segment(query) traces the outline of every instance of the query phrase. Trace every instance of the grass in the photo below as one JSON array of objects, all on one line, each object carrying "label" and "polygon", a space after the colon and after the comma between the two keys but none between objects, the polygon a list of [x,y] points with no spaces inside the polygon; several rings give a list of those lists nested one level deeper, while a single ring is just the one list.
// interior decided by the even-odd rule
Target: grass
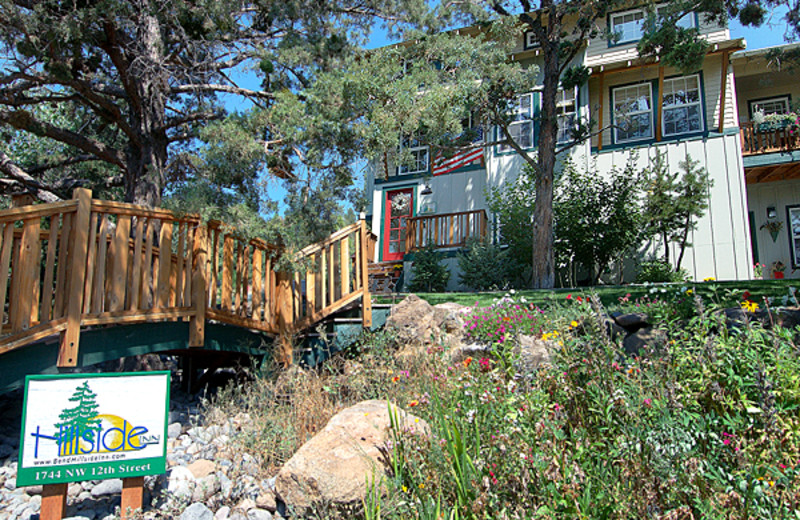
[{"label": "grass", "polygon": [[[690,287],[706,297],[712,297],[727,292],[749,290],[753,301],[759,302],[765,297],[787,294],[789,287],[800,287],[800,280],[777,280],[691,282],[675,284],[655,284],[645,285],[635,284],[619,286],[600,286],[559,289],[521,290],[515,291],[517,295],[538,306],[546,306],[556,300],[564,298],[568,295],[581,296],[596,294],[605,306],[616,305],[629,293],[631,301],[650,294],[653,288]],[[484,292],[422,293],[415,293],[421,298],[433,305],[448,302],[453,302],[469,306],[477,305],[482,307],[490,305],[496,300],[505,295],[506,291]],[[376,301],[380,303],[394,303],[402,300],[404,293],[393,297],[376,295]]]}]

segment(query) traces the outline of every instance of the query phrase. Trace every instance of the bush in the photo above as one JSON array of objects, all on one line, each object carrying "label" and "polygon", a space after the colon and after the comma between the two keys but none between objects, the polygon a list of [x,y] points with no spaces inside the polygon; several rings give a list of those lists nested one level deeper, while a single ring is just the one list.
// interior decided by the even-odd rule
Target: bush
[{"label": "bush", "polygon": [[639,267],[639,271],[636,276],[636,283],[653,283],[676,282],[682,282],[688,280],[688,274],[685,269],[680,269],[677,273],[669,262],[658,259],[643,261]]},{"label": "bush", "polygon": [[458,255],[459,275],[459,283],[471,289],[479,291],[504,289],[511,284],[512,275],[509,267],[512,262],[509,251],[483,240],[474,240],[467,243],[467,249]]},{"label": "bush", "polygon": [[440,264],[443,255],[435,250],[434,246],[428,246],[415,252],[412,268],[413,277],[409,289],[414,292],[443,292],[446,288],[450,275],[450,273],[446,266]]}]

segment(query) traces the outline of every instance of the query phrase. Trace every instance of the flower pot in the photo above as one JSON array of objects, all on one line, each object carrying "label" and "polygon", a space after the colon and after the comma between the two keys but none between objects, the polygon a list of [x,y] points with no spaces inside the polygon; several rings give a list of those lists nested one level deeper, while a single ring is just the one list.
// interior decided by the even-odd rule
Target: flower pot
[{"label": "flower pot", "polygon": [[775,271],[774,273],[773,271],[773,278],[776,279],[784,279],[784,272],[779,271]]},{"label": "flower pot", "polygon": [[776,241],[779,235],[779,231],[770,231],[770,235],[774,243]]}]

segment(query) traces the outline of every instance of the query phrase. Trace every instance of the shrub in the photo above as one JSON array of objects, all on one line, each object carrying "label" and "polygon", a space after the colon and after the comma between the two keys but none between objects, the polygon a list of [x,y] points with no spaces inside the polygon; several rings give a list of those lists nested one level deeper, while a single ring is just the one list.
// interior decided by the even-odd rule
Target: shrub
[{"label": "shrub", "polygon": [[440,261],[443,255],[436,251],[434,247],[429,245],[415,253],[412,268],[413,277],[409,289],[414,292],[443,292],[446,288],[450,275],[450,273],[446,266],[442,265]]},{"label": "shrub", "polygon": [[467,249],[458,255],[459,275],[459,283],[471,289],[479,291],[504,289],[511,284],[511,274],[509,267],[511,260],[509,251],[501,248],[484,240],[474,240],[467,243]]},{"label": "shrub", "polygon": [[688,274],[684,268],[676,272],[670,263],[664,260],[657,259],[653,259],[642,262],[639,267],[639,271],[636,276],[636,283],[653,283],[676,282],[682,282],[688,280]]}]

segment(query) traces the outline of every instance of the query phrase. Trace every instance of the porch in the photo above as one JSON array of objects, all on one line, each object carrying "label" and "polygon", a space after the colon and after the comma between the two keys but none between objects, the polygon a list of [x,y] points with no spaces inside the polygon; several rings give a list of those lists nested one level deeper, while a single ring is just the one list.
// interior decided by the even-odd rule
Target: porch
[{"label": "porch", "polygon": [[481,239],[486,236],[487,228],[487,215],[485,209],[441,214],[422,215],[406,218],[405,253],[412,253],[420,249],[431,246],[437,249],[455,249],[465,247],[469,239]]}]

